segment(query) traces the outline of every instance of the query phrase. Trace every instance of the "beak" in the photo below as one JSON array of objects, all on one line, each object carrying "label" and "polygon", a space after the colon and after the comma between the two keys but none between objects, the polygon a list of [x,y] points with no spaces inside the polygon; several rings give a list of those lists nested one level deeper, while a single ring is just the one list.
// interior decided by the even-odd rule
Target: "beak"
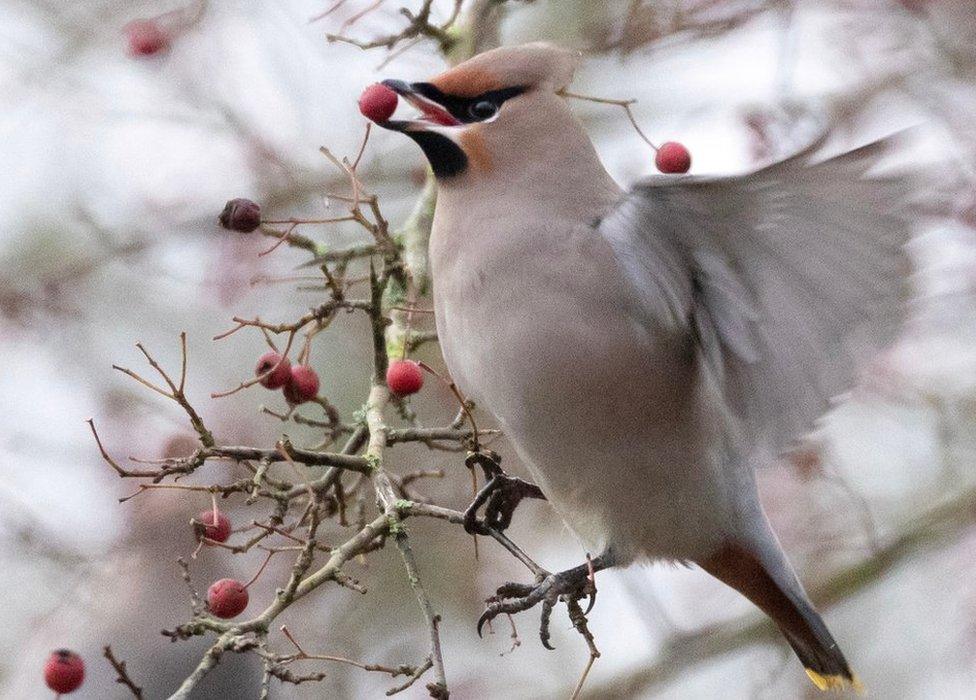
[{"label": "beak", "polygon": [[408,83],[403,81],[390,79],[381,81],[383,85],[391,89],[421,113],[421,117],[410,120],[390,120],[379,125],[387,129],[404,132],[419,131],[426,131],[433,126],[448,127],[459,126],[463,123],[457,119],[441,104],[423,94],[426,83]]}]

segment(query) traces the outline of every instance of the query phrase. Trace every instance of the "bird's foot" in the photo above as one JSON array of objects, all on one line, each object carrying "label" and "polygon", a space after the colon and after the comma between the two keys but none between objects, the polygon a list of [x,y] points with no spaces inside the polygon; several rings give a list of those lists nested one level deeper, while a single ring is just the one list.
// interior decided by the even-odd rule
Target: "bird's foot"
[{"label": "bird's foot", "polygon": [[[523,480],[506,474],[499,466],[500,459],[494,452],[487,452],[472,452],[466,461],[470,469],[480,465],[484,471],[487,482],[466,510],[464,516],[464,526],[466,531],[471,534],[487,535],[489,528],[502,533],[510,524],[515,510],[523,498],[546,499],[539,487]],[[478,518],[478,510],[484,505],[484,518]]]},{"label": "bird's foot", "polygon": [[566,602],[571,612],[580,610],[578,602],[584,598],[589,598],[586,609],[582,613],[583,620],[592,609],[596,599],[595,572],[613,565],[608,553],[592,559],[588,559],[587,563],[558,573],[542,573],[537,579],[535,584],[507,583],[498,588],[496,594],[486,599],[486,609],[478,621],[477,630],[480,637],[483,626],[501,614],[514,614],[542,604],[540,635],[541,644],[548,649],[554,649],[550,644],[549,622],[553,608],[560,599]]}]

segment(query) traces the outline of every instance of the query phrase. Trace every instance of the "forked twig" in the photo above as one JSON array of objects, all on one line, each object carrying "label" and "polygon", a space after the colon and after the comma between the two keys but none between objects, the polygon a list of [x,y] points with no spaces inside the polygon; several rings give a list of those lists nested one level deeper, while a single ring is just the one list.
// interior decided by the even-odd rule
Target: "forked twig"
[{"label": "forked twig", "polygon": [[623,100],[593,97],[572,92],[562,88],[557,94],[564,97],[597,103],[618,106],[624,110],[627,117],[640,138],[652,148],[656,152],[660,149],[649,139],[641,129],[631,109],[631,105],[635,104],[638,100],[634,99]]}]

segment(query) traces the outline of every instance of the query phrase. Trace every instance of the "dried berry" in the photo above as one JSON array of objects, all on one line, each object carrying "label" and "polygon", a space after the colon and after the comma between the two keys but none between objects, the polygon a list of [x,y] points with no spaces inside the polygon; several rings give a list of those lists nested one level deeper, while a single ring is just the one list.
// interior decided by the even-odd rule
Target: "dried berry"
[{"label": "dried berry", "polygon": [[256,202],[243,198],[237,198],[228,201],[219,217],[219,222],[222,227],[243,233],[253,232],[261,223],[261,208]]}]

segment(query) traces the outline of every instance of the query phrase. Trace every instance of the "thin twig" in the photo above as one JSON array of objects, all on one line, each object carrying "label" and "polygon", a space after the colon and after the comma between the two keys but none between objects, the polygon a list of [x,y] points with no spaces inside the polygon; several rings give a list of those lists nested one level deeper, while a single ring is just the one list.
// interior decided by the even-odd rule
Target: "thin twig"
[{"label": "thin twig", "polygon": [[135,683],[129,675],[127,669],[125,661],[118,660],[114,655],[111,646],[106,645],[103,649],[103,654],[116,672],[117,676],[116,682],[127,687],[134,697],[138,700],[143,700],[143,689]]},{"label": "thin twig", "polygon": [[557,93],[564,97],[592,102],[602,104],[614,105],[622,108],[625,112],[634,129],[642,140],[646,143],[657,153],[658,147],[647,137],[641,129],[631,109],[631,105],[636,104],[636,99],[622,100],[606,98],[600,98],[574,93],[564,89]]}]

